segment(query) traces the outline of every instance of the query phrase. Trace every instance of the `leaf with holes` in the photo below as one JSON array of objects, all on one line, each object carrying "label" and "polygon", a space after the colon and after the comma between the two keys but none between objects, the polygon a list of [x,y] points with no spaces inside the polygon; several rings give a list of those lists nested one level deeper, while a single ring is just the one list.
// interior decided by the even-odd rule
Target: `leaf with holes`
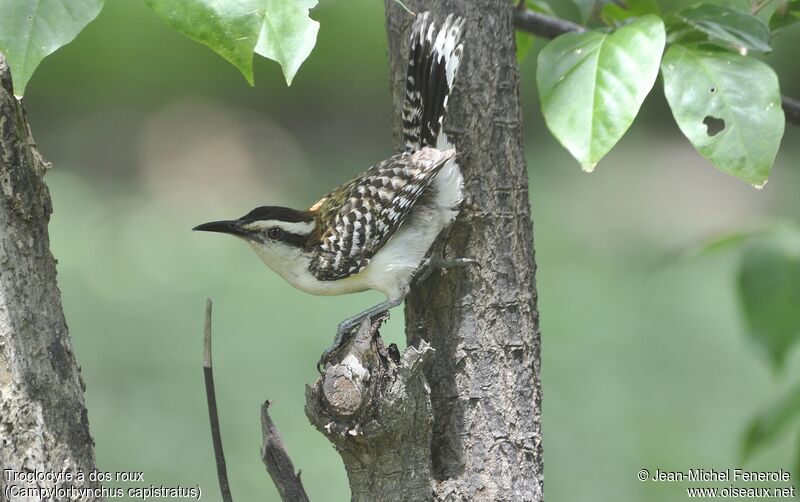
[{"label": "leaf with holes", "polygon": [[759,19],[751,15],[723,5],[705,3],[700,5],[681,9],[677,14],[682,20],[695,29],[706,34],[711,42],[727,48],[733,48],[744,54],[749,50],[761,52],[771,52],[769,28]]},{"label": "leaf with holes", "polygon": [[74,39],[81,30],[99,14],[103,5],[103,0],[0,0],[0,53],[3,53],[10,67],[16,95],[22,96],[32,74],[44,58]]},{"label": "leaf with holes", "polygon": [[621,138],[630,126],[654,83],[665,41],[664,27],[660,17],[648,15],[640,18],[609,35],[594,31],[561,35],[546,46],[539,54],[537,80],[544,118],[549,129],[561,143],[581,164],[584,170],[591,172],[597,163]]},{"label": "leaf with holes", "polygon": [[790,426],[800,421],[800,386],[754,418],[748,426],[743,438],[741,449],[741,456],[742,462],[747,461],[755,451],[772,443],[783,433],[788,431]]},{"label": "leaf with holes", "polygon": [[666,97],[678,126],[697,150],[721,171],[739,178],[759,188],[766,182],[779,147],[785,123],[777,77],[772,69],[763,62],[726,51],[705,50],[674,44],[667,51],[661,65]]},{"label": "leaf with holes", "polygon": [[317,0],[239,0],[235,2],[219,0],[145,0],[146,4],[170,26],[193,39],[208,46],[239,69],[249,83],[253,85],[253,57],[256,52],[281,64],[286,80],[290,83],[301,63],[305,60],[315,44],[319,24],[308,17],[308,10],[317,4]]},{"label": "leaf with holes", "polygon": [[787,227],[766,238],[754,240],[745,247],[742,257],[738,280],[739,295],[745,319],[751,338],[767,352],[776,368],[781,367],[789,352],[800,340],[800,258],[800,233]]}]

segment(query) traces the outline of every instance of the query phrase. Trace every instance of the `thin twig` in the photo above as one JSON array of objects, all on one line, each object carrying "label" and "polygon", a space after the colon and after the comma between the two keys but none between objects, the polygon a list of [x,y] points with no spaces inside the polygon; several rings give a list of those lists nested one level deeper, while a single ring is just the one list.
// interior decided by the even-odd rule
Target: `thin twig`
[{"label": "thin twig", "polygon": [[301,481],[299,471],[296,475],[294,467],[286,451],[281,437],[268,412],[270,401],[265,401],[261,409],[262,435],[263,440],[261,454],[262,459],[278,491],[283,502],[310,502]]},{"label": "thin twig", "polygon": [[[551,39],[565,33],[576,32],[583,32],[587,30],[585,26],[536,12],[529,9],[514,9],[514,22],[517,29],[545,38]],[[786,96],[782,96],[782,107],[784,111],[786,122],[800,127],[800,101],[794,98]]]},{"label": "thin twig", "polygon": [[211,336],[211,325],[212,303],[209,297],[206,304],[204,333],[203,356],[203,368],[208,407],[212,438],[219,484],[223,502],[232,502],[232,498],[228,478],[222,443],[215,391],[212,363]]},{"label": "thin twig", "polygon": [[550,16],[528,9],[515,9],[514,14],[514,22],[517,29],[545,38],[551,39],[565,33],[574,32],[585,32],[587,28],[579,24]]},{"label": "thin twig", "polygon": [[786,96],[782,96],[782,107],[786,116],[787,122],[792,123],[796,125],[800,125],[800,101],[794,98]]}]

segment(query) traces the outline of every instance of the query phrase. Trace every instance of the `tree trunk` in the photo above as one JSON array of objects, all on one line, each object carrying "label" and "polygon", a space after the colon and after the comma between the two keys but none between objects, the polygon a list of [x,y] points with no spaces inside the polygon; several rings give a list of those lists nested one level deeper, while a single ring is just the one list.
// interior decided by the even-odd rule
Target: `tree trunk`
[{"label": "tree trunk", "polygon": [[[476,258],[482,265],[434,275],[414,288],[406,300],[406,325],[409,347],[401,358],[373,339],[381,320],[364,326],[346,348],[339,364],[329,367],[307,394],[307,416],[331,440],[343,458],[354,501],[434,500],[541,501],[543,471],[540,422],[540,349],[527,173],[523,151],[512,8],[510,0],[445,0],[430,2],[404,1],[414,11],[430,10],[440,24],[450,12],[465,17],[464,55],[444,124],[459,153],[458,161],[466,181],[466,200],[447,240],[447,256]],[[401,145],[400,122],[408,52],[409,31],[414,19],[396,0],[385,0],[397,142]]]},{"label": "tree trunk", "polygon": [[[490,500],[537,501],[542,499],[542,453],[540,419],[540,346],[532,230],[526,165],[524,155],[512,7],[510,0],[446,0],[431,2],[416,1],[404,2],[414,12],[429,10],[440,23],[451,12],[466,18],[463,59],[444,124],[459,153],[459,163],[465,178],[466,200],[449,236],[447,256],[476,258],[482,266],[429,279],[424,286],[413,290],[406,300],[406,326],[409,345],[426,339],[436,351],[424,371],[430,384],[434,419],[432,453],[436,498],[443,500]],[[393,0],[386,0],[386,15],[396,120],[396,143],[400,145],[400,117],[407,60],[408,35],[413,18]]]},{"label": "tree trunk", "polygon": [[[55,261],[49,250],[48,222],[51,212],[51,200],[43,177],[48,166],[36,149],[20,103],[13,95],[10,72],[4,58],[0,54],[0,465],[4,470],[0,479],[1,499],[10,494],[13,501],[64,500],[98,500],[94,494],[72,490],[98,487],[97,483],[88,481],[88,474],[96,468],[83,395],[83,384],[73,354],[56,281]],[[16,488],[67,489],[58,493],[42,492],[42,496],[20,495]],[[87,479],[69,479],[70,475],[77,476],[80,471]],[[19,472],[32,479],[18,479]]]},{"label": "tree trunk", "polygon": [[306,414],[311,422],[334,444],[345,465],[354,502],[379,502],[430,501],[433,494],[430,451],[432,418],[428,388],[421,369],[429,360],[433,352],[427,344],[409,348],[402,356],[392,356],[377,335],[377,329],[388,315],[372,322],[365,321],[348,345],[340,363],[326,368],[326,372],[307,392]]}]

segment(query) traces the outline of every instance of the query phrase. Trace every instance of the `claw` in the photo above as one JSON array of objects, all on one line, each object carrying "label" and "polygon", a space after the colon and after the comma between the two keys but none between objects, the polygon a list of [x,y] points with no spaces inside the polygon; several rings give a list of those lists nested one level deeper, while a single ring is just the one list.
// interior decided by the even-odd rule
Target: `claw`
[{"label": "claw", "polygon": [[326,358],[328,357],[327,350],[322,354],[322,355],[319,360],[316,364],[316,368],[319,374],[324,374],[324,369],[327,363],[328,362]]},{"label": "claw", "polygon": [[420,267],[422,273],[418,276],[417,283],[420,283],[424,281],[431,275],[434,270],[447,269],[472,265],[476,265],[480,268],[481,264],[478,260],[470,258],[465,258],[443,259],[439,257],[427,257],[422,263]]},{"label": "claw", "polygon": [[445,269],[472,265],[476,265],[480,268],[481,264],[478,260],[471,258],[457,258],[451,259],[440,260],[438,264],[438,268]]}]

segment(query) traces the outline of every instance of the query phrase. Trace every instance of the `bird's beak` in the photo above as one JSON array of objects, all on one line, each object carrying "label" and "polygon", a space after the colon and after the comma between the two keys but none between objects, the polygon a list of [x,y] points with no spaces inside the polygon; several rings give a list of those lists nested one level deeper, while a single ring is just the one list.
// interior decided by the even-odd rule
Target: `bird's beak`
[{"label": "bird's beak", "polygon": [[235,220],[226,220],[224,221],[217,221],[205,223],[197,226],[192,229],[194,231],[219,232],[241,237],[246,237],[249,233],[243,229],[241,221]]}]

